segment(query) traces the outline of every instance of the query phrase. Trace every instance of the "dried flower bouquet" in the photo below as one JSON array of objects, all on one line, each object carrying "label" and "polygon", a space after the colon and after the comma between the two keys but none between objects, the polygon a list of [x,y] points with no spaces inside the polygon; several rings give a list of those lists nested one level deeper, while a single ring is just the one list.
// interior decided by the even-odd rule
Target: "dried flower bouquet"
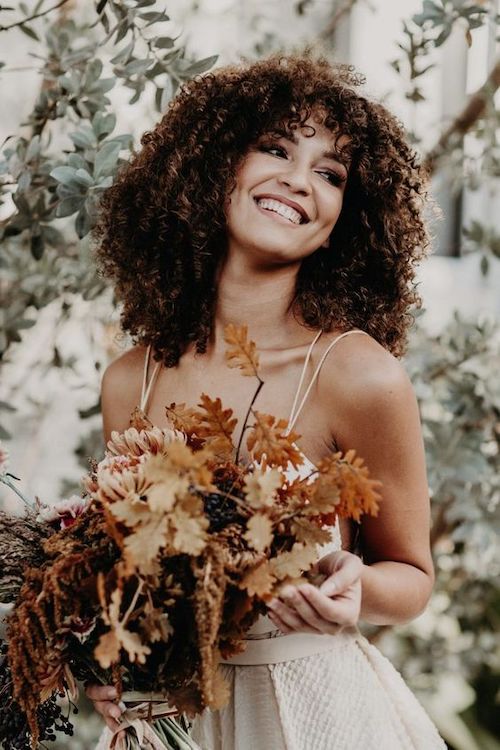
[{"label": "dried flower bouquet", "polygon": [[[282,586],[302,580],[317,562],[318,546],[332,540],[330,528],[338,517],[359,520],[363,513],[377,514],[380,487],[354,452],[329,455],[303,478],[288,479],[287,466],[301,467],[303,457],[296,445],[297,433],[286,434],[287,422],[257,411],[252,407],[262,386],[255,344],[247,339],[247,327],[226,327],[227,364],[257,378],[258,384],[235,452],[232,437],[237,422],[220,401],[203,394],[197,409],[172,404],[166,409],[171,427],[158,429],[137,409],[132,416],[131,427],[122,434],[113,433],[105,457],[84,480],[85,496],[61,502],[54,508],[39,507],[36,520],[31,512],[23,519],[0,518],[0,591],[4,601],[15,602],[8,619],[8,651],[2,667],[19,724],[24,722],[24,743],[11,748],[33,747],[51,731],[43,712],[61,692],[76,698],[76,680],[113,683],[119,692],[136,691],[160,693],[176,713],[193,716],[207,707],[216,709],[224,705],[230,695],[218,669],[219,660],[243,651],[245,631],[266,611],[265,602],[279,593]],[[177,739],[167,740],[165,719],[150,724],[167,747],[192,747],[180,726]],[[245,430],[250,463],[246,465],[238,458]],[[0,719],[6,713],[4,685],[0,685]],[[12,560],[9,556],[15,539],[18,551]]]}]

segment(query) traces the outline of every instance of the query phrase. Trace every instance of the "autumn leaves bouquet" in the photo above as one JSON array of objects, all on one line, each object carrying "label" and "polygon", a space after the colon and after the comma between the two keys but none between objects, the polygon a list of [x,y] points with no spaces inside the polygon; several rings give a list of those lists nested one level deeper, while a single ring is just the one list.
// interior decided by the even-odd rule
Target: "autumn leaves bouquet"
[{"label": "autumn leaves bouquet", "polygon": [[[191,716],[208,707],[216,709],[224,705],[230,695],[218,669],[218,662],[245,649],[245,632],[266,609],[265,603],[285,585],[302,580],[318,559],[318,546],[331,541],[331,528],[338,517],[359,519],[363,513],[377,514],[378,486],[354,452],[333,454],[305,472],[286,472],[290,467],[301,468],[302,456],[295,443],[299,435],[287,431],[287,421],[256,411],[253,405],[262,385],[255,345],[247,339],[246,327],[226,327],[227,364],[258,380],[236,450],[233,441],[236,420],[220,401],[203,394],[196,409],[173,403],[167,409],[168,427],[154,427],[139,409],[132,414],[131,425],[123,434],[113,433],[103,460],[92,465],[82,496],[50,508],[40,507],[22,519],[0,518],[0,559],[14,528],[26,530],[16,538],[31,540],[24,564],[0,572],[0,592],[7,589],[14,605],[8,619],[8,648],[2,668],[17,718],[34,747],[46,730],[43,711],[62,692],[75,699],[78,680],[115,684],[119,694],[135,691],[162,696],[164,715],[170,711]],[[167,725],[149,713],[150,729],[167,744]],[[238,459],[245,432],[249,462]],[[5,710],[5,693],[0,693],[0,713]],[[132,721],[130,731],[140,732]]]}]

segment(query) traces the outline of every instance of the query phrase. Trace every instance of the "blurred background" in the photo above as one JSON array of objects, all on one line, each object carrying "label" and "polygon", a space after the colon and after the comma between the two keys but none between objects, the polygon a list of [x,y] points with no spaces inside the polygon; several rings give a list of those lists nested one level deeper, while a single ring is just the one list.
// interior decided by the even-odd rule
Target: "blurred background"
[{"label": "blurred background", "polygon": [[[145,130],[152,127],[182,82],[219,64],[312,46],[333,60],[352,64],[366,76],[365,92],[385,103],[401,119],[431,173],[434,204],[429,210],[434,252],[422,265],[418,277],[425,308],[419,312],[405,361],[419,398],[426,446],[433,515],[432,543],[437,575],[435,592],[426,613],[408,625],[368,629],[366,634],[392,660],[429,711],[452,750],[500,750],[500,544],[499,476],[500,414],[500,120],[497,91],[500,85],[498,1],[434,0],[115,0],[43,0],[0,6],[0,75],[2,115],[0,125],[0,214],[2,315],[0,322],[2,377],[0,400],[0,466],[18,476],[23,492],[49,502],[77,491],[90,456],[102,456],[99,393],[101,374],[107,363],[130,344],[118,328],[119,314],[111,291],[93,269],[89,236],[100,195]],[[101,725],[83,700],[75,736],[58,745],[73,750],[90,749]],[[22,512],[15,494],[0,484],[0,508]]]}]

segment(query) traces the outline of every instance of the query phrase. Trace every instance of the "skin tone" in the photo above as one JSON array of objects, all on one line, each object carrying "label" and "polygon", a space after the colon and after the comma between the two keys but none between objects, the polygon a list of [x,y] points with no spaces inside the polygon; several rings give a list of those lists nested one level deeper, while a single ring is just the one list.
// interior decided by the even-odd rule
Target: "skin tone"
[{"label": "skin tone", "polygon": [[[333,450],[354,448],[363,457],[372,475],[383,482],[383,500],[378,518],[364,518],[362,526],[364,561],[349,551],[350,527],[345,521],[341,527],[344,548],[323,557],[316,567],[326,577],[319,588],[309,584],[288,587],[268,605],[270,617],[283,632],[335,633],[364,619],[375,624],[392,624],[411,620],[425,608],[434,583],[429,543],[429,505],[422,437],[416,400],[410,382],[401,364],[369,336],[351,335],[340,341],[333,356],[326,358],[318,383],[299,419],[300,448],[315,463]],[[227,202],[228,252],[218,277],[218,299],[213,334],[206,354],[198,355],[189,348],[176,368],[161,369],[147,413],[158,426],[166,425],[164,405],[173,401],[195,404],[201,392],[220,395],[225,406],[232,408],[240,426],[256,383],[225,366],[223,331],[226,323],[249,324],[249,335],[257,344],[265,383],[255,407],[262,411],[288,417],[294,388],[284,389],[284,383],[297,383],[307,348],[315,335],[292,316],[290,303],[300,262],[314,251],[328,251],[328,239],[340,213],[349,169],[335,153],[345,141],[335,138],[319,121],[309,119],[317,132],[310,138],[311,129],[295,131],[293,137],[263,136],[250,148],[238,170],[236,184]],[[139,403],[145,349],[136,346],[110,365],[103,379],[102,399],[105,439],[109,439],[111,430],[125,430],[132,409]],[[86,692],[111,729],[117,729],[120,711],[113,688],[90,686]],[[303,218],[299,224],[257,204],[264,195],[298,206]],[[310,375],[329,343],[341,332],[333,331],[322,335],[313,353]]]}]

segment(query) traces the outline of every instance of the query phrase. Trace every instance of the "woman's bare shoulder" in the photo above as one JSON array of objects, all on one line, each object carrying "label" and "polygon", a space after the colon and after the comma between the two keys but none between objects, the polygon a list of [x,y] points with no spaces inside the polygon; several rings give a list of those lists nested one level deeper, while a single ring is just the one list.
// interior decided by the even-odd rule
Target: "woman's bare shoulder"
[{"label": "woman's bare shoulder", "polygon": [[339,342],[325,360],[321,379],[322,397],[327,408],[331,408],[332,418],[335,422],[335,433],[350,435],[358,429],[362,429],[366,422],[378,421],[381,425],[397,416],[403,417],[409,411],[416,412],[416,399],[411,382],[403,364],[369,335],[349,335]]},{"label": "woman's bare shoulder", "polygon": [[[368,393],[382,385],[391,386],[401,386],[409,381],[405,368],[401,362],[370,335],[356,333],[345,337],[337,343],[326,358],[323,368],[327,377],[323,378],[330,388],[340,387],[345,396],[350,392],[357,397],[368,390]],[[330,337],[331,342],[336,337]]]},{"label": "woman's bare shoulder", "polygon": [[105,435],[107,439],[112,430],[122,431],[128,427],[131,413],[140,404],[142,383],[146,353],[146,348],[142,346],[134,346],[120,355],[108,365],[103,375],[101,387],[101,403]]}]

